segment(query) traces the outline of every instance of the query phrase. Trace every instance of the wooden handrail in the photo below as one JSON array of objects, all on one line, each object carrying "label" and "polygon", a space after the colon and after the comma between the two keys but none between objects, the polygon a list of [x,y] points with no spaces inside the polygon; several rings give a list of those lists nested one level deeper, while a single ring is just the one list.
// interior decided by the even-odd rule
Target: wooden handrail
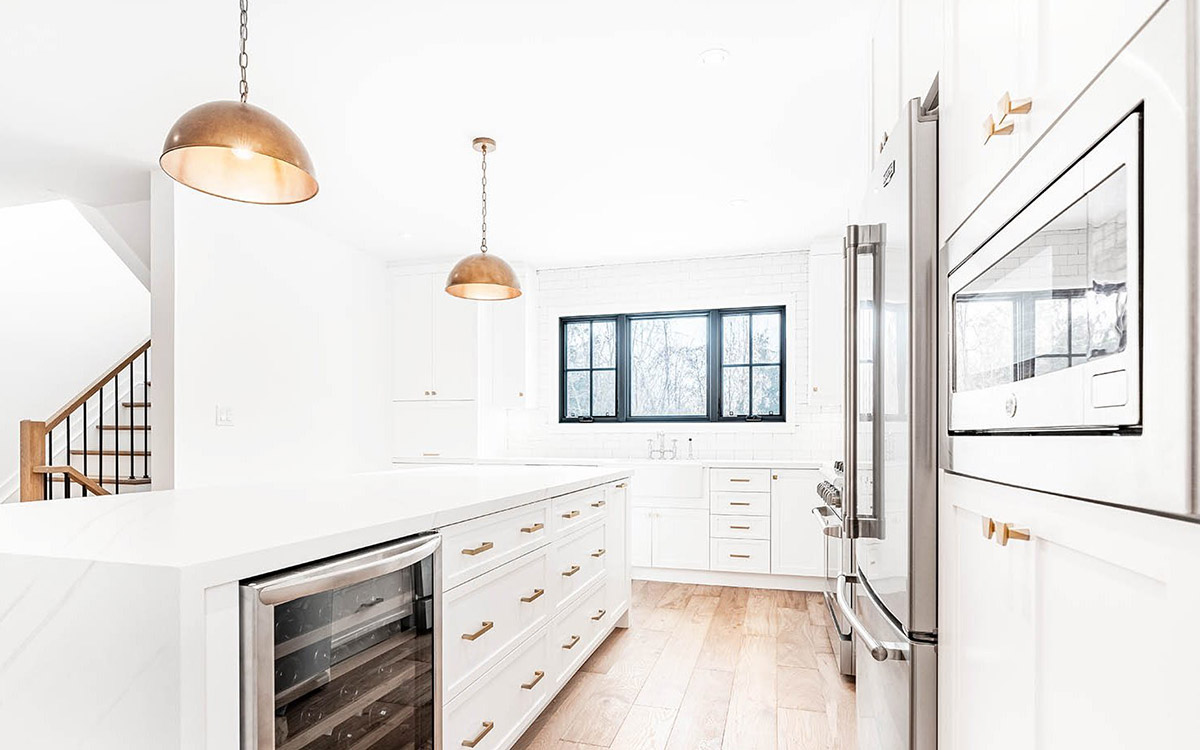
[{"label": "wooden handrail", "polygon": [[43,475],[64,474],[77,484],[86,488],[96,495],[107,495],[111,494],[100,485],[90,478],[84,475],[72,466],[37,466],[32,469],[33,474]]},{"label": "wooden handrail", "polygon": [[129,365],[150,347],[151,341],[147,339],[118,363],[103,374],[78,395],[55,413],[45,423],[47,431],[52,429],[65,419],[94,395],[123,369]]}]

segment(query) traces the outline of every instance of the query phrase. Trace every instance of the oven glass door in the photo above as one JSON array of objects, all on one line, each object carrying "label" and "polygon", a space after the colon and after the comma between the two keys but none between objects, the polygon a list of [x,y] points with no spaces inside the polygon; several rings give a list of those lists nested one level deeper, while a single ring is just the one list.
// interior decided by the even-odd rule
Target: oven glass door
[{"label": "oven glass door", "polygon": [[1138,225],[1140,206],[1140,115],[1132,115],[1055,182],[952,275],[952,431],[1056,429],[1133,426],[1141,421],[1138,405],[1140,318],[1140,248]]},{"label": "oven glass door", "polygon": [[434,750],[434,622],[432,557],[427,557],[390,572],[267,606],[255,601],[260,629],[270,628],[270,633],[259,633],[258,644],[271,643],[270,654],[255,654],[265,678],[268,665],[273,672],[269,686],[258,684],[256,737],[247,747],[283,750]]}]

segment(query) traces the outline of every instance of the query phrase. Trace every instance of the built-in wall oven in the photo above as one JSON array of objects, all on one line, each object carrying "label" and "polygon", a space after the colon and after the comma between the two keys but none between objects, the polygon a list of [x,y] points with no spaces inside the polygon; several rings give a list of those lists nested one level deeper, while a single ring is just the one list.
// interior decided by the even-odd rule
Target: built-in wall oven
[{"label": "built-in wall oven", "polygon": [[435,750],[439,679],[435,673],[440,537],[432,532],[243,582],[241,586],[242,647],[242,750]]},{"label": "built-in wall oven", "polygon": [[955,472],[1104,503],[1183,515],[1193,514],[1193,456],[1196,311],[1195,191],[1191,181],[1197,155],[1188,138],[1189,86],[1186,3],[1167,3],[1032,148],[943,248],[942,361],[949,364],[943,388],[945,434],[943,467]]},{"label": "built-in wall oven", "polygon": [[811,511],[818,525],[824,542],[824,560],[825,582],[823,595],[834,633],[835,658],[841,673],[850,676],[855,675],[855,651],[852,631],[836,601],[839,576],[854,574],[853,543],[843,535],[844,520],[842,506],[843,462],[837,461],[821,467],[822,478],[816,488],[817,503]]}]

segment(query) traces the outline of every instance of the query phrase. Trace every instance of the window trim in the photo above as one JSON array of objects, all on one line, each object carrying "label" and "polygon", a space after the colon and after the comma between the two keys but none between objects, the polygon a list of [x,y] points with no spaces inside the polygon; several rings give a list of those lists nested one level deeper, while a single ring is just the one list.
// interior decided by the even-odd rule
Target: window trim
[{"label": "window trim", "polygon": [[[610,314],[560,316],[558,329],[558,420],[560,424],[619,423],[779,423],[787,422],[787,313],[786,304],[757,306]],[[707,386],[706,415],[637,416],[630,414],[632,342],[629,334],[632,320],[707,316]],[[763,312],[777,313],[780,317],[780,406],[778,415],[726,416],[722,415],[723,379],[724,370],[723,357],[724,347],[722,317],[733,314],[751,314]],[[566,328],[571,323],[616,320],[616,415],[611,417],[566,417],[566,394],[567,372],[584,371],[580,368],[567,369]]]}]

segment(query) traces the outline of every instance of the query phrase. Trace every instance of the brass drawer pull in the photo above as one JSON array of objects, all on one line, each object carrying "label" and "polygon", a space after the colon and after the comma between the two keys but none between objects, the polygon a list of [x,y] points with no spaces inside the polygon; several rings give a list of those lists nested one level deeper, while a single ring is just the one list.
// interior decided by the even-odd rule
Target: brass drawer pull
[{"label": "brass drawer pull", "polygon": [[601,548],[591,554],[592,557],[597,558],[602,557],[606,552],[606,548]]},{"label": "brass drawer pull", "polygon": [[485,542],[473,549],[465,548],[461,550],[462,554],[474,556],[486,551],[493,549],[494,545],[492,542]]},{"label": "brass drawer pull", "polygon": [[604,617],[606,613],[606,609],[600,609],[596,615],[589,618],[594,621],[599,621]]},{"label": "brass drawer pull", "polygon": [[772,474],[772,480],[776,480],[776,482],[779,478],[778,474]]},{"label": "brass drawer pull", "polygon": [[600,508],[605,506],[606,502],[603,500],[599,500],[599,501],[591,503],[591,507],[596,508]]},{"label": "brass drawer pull", "polygon": [[992,539],[996,529],[996,524],[993,518],[987,517],[982,518],[982,532],[985,539]]},{"label": "brass drawer pull", "polygon": [[997,527],[996,541],[1001,546],[1006,546],[1010,540],[1019,541],[1028,541],[1030,537],[1029,529],[1021,529],[1015,528],[1009,523],[1000,523]]},{"label": "brass drawer pull", "polygon": [[562,576],[566,577],[570,577],[574,575],[580,571],[580,565],[572,565],[570,569],[562,573]]},{"label": "brass drawer pull", "polygon": [[494,726],[493,722],[488,721],[482,723],[483,729],[473,739],[463,740],[461,744],[463,747],[472,748],[476,747],[490,732]]},{"label": "brass drawer pull", "polygon": [[729,481],[735,483],[749,483],[751,480],[747,478],[730,478]]},{"label": "brass drawer pull", "polygon": [[730,501],[728,505],[735,506],[750,506],[752,503],[745,501]]},{"label": "brass drawer pull", "polygon": [[525,597],[521,597],[521,601],[525,603],[530,603],[534,601],[543,596],[545,592],[544,589],[535,589],[533,594],[529,596]]},{"label": "brass drawer pull", "polygon": [[542,680],[545,675],[544,671],[536,670],[534,673],[534,678],[530,682],[521,684],[521,689],[531,690]]},{"label": "brass drawer pull", "polygon": [[1032,108],[1032,98],[1012,99],[1010,93],[1006,91],[1000,99],[997,106],[997,111],[1000,116],[1000,122],[1004,122],[1009,115],[1019,115],[1028,114]]},{"label": "brass drawer pull", "polygon": [[522,533],[533,533],[545,529],[544,524],[539,522],[529,526],[522,527],[521,530]]},{"label": "brass drawer pull", "polygon": [[993,115],[989,114],[985,120],[983,126],[985,135],[984,140],[984,146],[995,136],[1002,136],[1011,135],[1014,131],[1015,124],[1011,121],[996,123]]},{"label": "brass drawer pull", "polygon": [[728,527],[732,530],[749,530],[752,528],[747,525],[731,525]]},{"label": "brass drawer pull", "polygon": [[730,553],[729,557],[733,558],[746,559],[750,559],[751,556],[747,554],[740,554]]},{"label": "brass drawer pull", "polygon": [[623,483],[616,484],[615,487],[617,489],[623,489],[627,487],[627,483],[621,482]]},{"label": "brass drawer pull", "polygon": [[580,636],[576,635],[573,635],[569,643],[561,647],[566,650],[569,650],[574,648],[580,640]]},{"label": "brass drawer pull", "polygon": [[483,621],[481,629],[473,633],[467,634],[462,634],[461,638],[470,641],[474,641],[492,629],[494,625],[494,623],[490,621]]},{"label": "brass drawer pull", "polygon": [[568,513],[562,514],[562,518],[566,519],[570,519],[580,516],[580,510],[573,510]]}]

